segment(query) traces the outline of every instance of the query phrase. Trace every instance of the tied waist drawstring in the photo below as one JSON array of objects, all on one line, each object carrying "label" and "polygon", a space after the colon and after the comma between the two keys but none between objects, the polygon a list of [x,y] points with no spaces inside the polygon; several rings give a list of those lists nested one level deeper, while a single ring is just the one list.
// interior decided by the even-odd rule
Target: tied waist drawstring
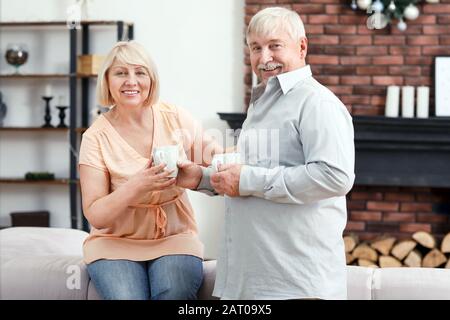
[{"label": "tied waist drawstring", "polygon": [[167,220],[167,215],[165,211],[162,207],[167,205],[170,204],[174,203],[179,200],[179,196],[176,197],[176,198],[165,202],[160,204],[141,204],[133,205],[130,207],[141,208],[155,208],[156,210],[156,217],[155,219],[156,223],[155,228],[155,235],[154,239],[157,239],[164,236],[166,232]]}]

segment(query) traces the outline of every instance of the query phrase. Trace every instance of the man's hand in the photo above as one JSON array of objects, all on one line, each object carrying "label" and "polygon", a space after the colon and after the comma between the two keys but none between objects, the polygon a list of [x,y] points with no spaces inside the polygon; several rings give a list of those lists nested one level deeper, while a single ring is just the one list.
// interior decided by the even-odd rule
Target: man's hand
[{"label": "man's hand", "polygon": [[196,189],[199,184],[202,177],[202,171],[200,166],[190,161],[187,160],[182,162],[177,163],[178,169],[179,167],[178,174],[176,180],[176,185],[183,188],[192,189]]},{"label": "man's hand", "polygon": [[225,194],[231,197],[235,197],[239,196],[239,188],[240,174],[242,165],[238,164],[232,164],[228,165],[219,165],[219,171],[211,176],[211,184],[216,191],[217,192],[222,195]]}]

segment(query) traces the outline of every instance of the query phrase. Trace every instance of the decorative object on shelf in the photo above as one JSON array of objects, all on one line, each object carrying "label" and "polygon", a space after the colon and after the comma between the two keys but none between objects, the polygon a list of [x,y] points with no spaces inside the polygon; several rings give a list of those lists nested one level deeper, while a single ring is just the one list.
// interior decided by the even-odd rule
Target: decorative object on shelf
[{"label": "decorative object on shelf", "polygon": [[435,108],[436,116],[450,116],[450,91],[447,89],[450,88],[450,57],[436,57],[435,60]]},{"label": "decorative object on shelf", "polygon": [[367,22],[367,27],[370,29],[382,29],[387,26],[387,25],[396,21],[397,27],[400,31],[405,31],[407,28],[407,24],[404,20],[414,20],[418,18],[420,14],[420,11],[417,5],[421,2],[434,3],[438,3],[440,0],[428,0],[424,1],[418,0],[352,0],[350,6],[354,10],[360,9],[366,11],[369,15]]},{"label": "decorative object on shelf", "polygon": [[67,7],[66,13],[67,15],[66,20],[66,24],[69,29],[81,29],[81,21],[88,21],[92,19],[92,15],[93,11],[92,6],[93,0],[76,0],[75,3]]},{"label": "decorative object on shelf", "polygon": [[415,88],[412,86],[403,86],[402,89],[402,117],[405,118],[413,118],[414,116],[414,94]]},{"label": "decorative object on shelf", "polygon": [[81,29],[81,20],[82,16],[81,11],[81,5],[78,4],[80,3],[75,3],[67,7],[66,12],[66,25],[69,30],[76,29],[78,30]]},{"label": "decorative object on shelf", "polygon": [[65,111],[68,107],[69,106],[58,106],[55,108],[59,109],[59,114],[60,122],[57,128],[68,128],[68,127],[64,122],[64,120],[66,116]]},{"label": "decorative object on shelf", "polygon": [[28,50],[27,45],[26,45],[22,43],[14,43],[12,44],[8,44],[6,49],[5,58],[8,64],[12,65],[16,68],[15,73],[15,74],[19,74],[19,67],[27,62],[28,58]]},{"label": "decorative object on shelf", "polygon": [[81,20],[84,21],[90,20],[92,17],[92,11],[93,13],[92,6],[93,0],[76,0],[77,4],[80,8],[81,14]]},{"label": "decorative object on shelf", "polygon": [[46,172],[27,172],[25,175],[25,179],[28,180],[54,180],[55,178],[55,177],[54,173]]},{"label": "decorative object on shelf", "polygon": [[49,211],[28,211],[24,212],[10,212],[12,227],[22,227],[26,226],[31,227],[49,227],[49,217],[50,215]]},{"label": "decorative object on shelf", "polygon": [[51,125],[51,118],[52,120],[50,109],[50,101],[54,98],[51,96],[43,96],[42,98],[45,102],[46,103],[44,120],[46,121],[42,127],[45,128],[52,128],[55,126]]},{"label": "decorative object on shelf", "polygon": [[385,116],[388,117],[398,117],[399,115],[399,108],[400,94],[400,90],[399,86],[389,86],[387,90],[387,94],[385,110]]},{"label": "decorative object on shelf", "polygon": [[3,95],[1,91],[0,94],[0,127],[3,127],[3,121],[6,115],[7,111],[7,107],[5,103],[3,101]]},{"label": "decorative object on shelf", "polygon": [[82,55],[78,56],[77,60],[77,74],[83,76],[87,76],[98,75],[98,73],[103,64],[105,57],[104,55],[91,54],[89,55]]},{"label": "decorative object on shelf", "polygon": [[425,86],[419,86],[417,89],[417,109],[416,113],[418,118],[428,118],[429,116],[429,87]]}]

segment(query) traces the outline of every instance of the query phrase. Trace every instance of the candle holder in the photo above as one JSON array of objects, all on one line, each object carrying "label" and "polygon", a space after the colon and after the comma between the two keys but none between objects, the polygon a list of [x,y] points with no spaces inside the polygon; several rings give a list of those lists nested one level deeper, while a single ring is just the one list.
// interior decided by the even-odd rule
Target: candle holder
[{"label": "candle holder", "polygon": [[41,127],[46,128],[53,128],[54,126],[50,124],[52,117],[51,118],[50,107],[50,101],[54,98],[51,96],[43,96],[42,99],[45,100],[46,103],[44,121],[45,119],[45,124]]},{"label": "candle holder", "polygon": [[64,120],[66,116],[65,111],[68,107],[69,106],[57,106],[57,109],[59,109],[59,116],[60,122],[57,128],[65,128],[69,127],[64,123]]}]

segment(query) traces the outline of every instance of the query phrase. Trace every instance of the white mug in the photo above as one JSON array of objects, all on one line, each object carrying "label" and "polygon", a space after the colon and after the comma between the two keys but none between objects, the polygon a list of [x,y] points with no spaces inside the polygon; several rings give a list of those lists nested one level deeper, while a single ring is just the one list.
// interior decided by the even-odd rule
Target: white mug
[{"label": "white mug", "polygon": [[167,146],[156,147],[153,152],[153,161],[155,166],[156,166],[162,163],[166,163],[166,170],[175,170],[168,177],[176,177],[178,173],[178,169],[177,165],[179,153],[178,145],[169,145]]},{"label": "white mug", "polygon": [[225,153],[223,154],[215,154],[213,157],[211,165],[216,172],[218,171],[218,167],[219,165],[232,164],[240,164],[241,162],[241,157],[240,153]]}]

